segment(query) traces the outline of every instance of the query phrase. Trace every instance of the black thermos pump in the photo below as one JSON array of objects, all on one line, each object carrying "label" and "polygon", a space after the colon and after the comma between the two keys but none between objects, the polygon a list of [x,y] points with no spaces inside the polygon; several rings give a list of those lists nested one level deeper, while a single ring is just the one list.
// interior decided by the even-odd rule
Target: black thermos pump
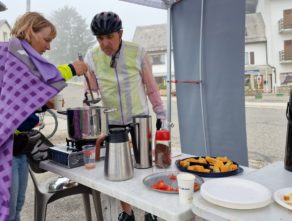
[{"label": "black thermos pump", "polygon": [[285,169],[291,171],[292,173],[292,90],[290,90],[290,94],[289,101],[287,105],[286,114],[288,122],[287,125],[286,143],[285,158],[285,163],[284,161],[285,167]]}]

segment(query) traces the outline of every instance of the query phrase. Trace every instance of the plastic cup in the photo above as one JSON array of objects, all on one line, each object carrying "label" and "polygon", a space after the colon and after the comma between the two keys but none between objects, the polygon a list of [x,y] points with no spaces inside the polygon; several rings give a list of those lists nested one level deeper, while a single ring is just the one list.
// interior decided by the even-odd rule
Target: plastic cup
[{"label": "plastic cup", "polygon": [[193,198],[194,190],[194,186],[195,176],[191,174],[187,173],[181,173],[177,175],[178,188],[179,192],[179,199],[180,203],[185,204],[189,204],[192,202]]},{"label": "plastic cup", "polygon": [[54,109],[57,110],[62,110],[64,107],[64,99],[62,94],[59,94],[55,96],[53,100],[54,105]]},{"label": "plastic cup", "polygon": [[95,157],[96,153],[96,149],[95,145],[84,145],[86,146],[82,146],[82,147],[84,162],[85,169],[94,169],[96,166],[96,162],[95,164],[96,159]]}]

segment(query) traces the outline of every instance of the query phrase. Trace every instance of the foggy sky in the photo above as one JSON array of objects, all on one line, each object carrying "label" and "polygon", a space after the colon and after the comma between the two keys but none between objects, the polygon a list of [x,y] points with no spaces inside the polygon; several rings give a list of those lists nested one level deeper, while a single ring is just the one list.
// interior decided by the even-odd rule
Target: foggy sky
[{"label": "foggy sky", "polygon": [[[57,10],[66,6],[71,6],[75,8],[84,19],[85,17],[88,25],[89,25],[94,15],[102,11],[113,11],[117,13],[121,18],[123,22],[124,34],[124,40],[132,40],[136,26],[141,26],[155,24],[163,24],[167,22],[167,13],[165,10],[152,8],[116,0],[31,0],[31,11],[37,11],[41,13],[46,16],[51,15],[53,11]],[[26,12],[26,0],[0,0],[7,6],[8,10],[0,13],[0,19],[6,19],[12,27],[17,17],[22,14]]]},{"label": "foggy sky", "polygon": [[[113,11],[117,13],[121,18],[123,22],[124,34],[124,40],[132,40],[136,26],[140,26],[156,24],[163,24],[167,23],[167,14],[166,10],[152,8],[122,1],[116,0],[31,0],[31,11],[36,11],[40,12],[46,16],[51,15],[53,11],[57,10],[66,6],[71,6],[75,8],[79,13],[86,20],[89,27],[91,20],[95,14],[104,11]],[[0,19],[5,19],[12,26],[19,15],[25,13],[26,9],[26,0],[0,0],[7,6],[8,10],[0,13]],[[247,13],[254,13],[256,4],[258,0],[246,0],[246,9]]]}]

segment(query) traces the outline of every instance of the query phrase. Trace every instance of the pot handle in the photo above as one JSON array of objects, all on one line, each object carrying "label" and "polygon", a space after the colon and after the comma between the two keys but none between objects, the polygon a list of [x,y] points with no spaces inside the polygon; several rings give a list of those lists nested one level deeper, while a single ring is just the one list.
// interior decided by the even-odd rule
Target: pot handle
[{"label": "pot handle", "polygon": [[106,140],[108,143],[108,136],[106,134],[102,133],[97,137],[96,144],[96,160],[100,160],[100,154],[101,144]]},{"label": "pot handle", "polygon": [[57,112],[58,114],[67,115],[67,111],[58,110]]}]

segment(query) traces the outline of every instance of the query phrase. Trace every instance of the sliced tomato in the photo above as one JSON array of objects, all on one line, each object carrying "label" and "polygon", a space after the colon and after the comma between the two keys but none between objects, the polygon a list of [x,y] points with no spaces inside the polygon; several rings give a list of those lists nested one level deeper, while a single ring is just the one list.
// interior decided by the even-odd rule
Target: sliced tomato
[{"label": "sliced tomato", "polygon": [[172,174],[167,177],[172,180],[177,180],[177,179],[176,175]]},{"label": "sliced tomato", "polygon": [[165,186],[165,182],[163,180],[159,180],[156,184],[157,184],[158,188],[163,188]]},{"label": "sliced tomato", "polygon": [[158,187],[156,183],[154,184],[153,185],[152,183],[151,188],[158,189]]}]

